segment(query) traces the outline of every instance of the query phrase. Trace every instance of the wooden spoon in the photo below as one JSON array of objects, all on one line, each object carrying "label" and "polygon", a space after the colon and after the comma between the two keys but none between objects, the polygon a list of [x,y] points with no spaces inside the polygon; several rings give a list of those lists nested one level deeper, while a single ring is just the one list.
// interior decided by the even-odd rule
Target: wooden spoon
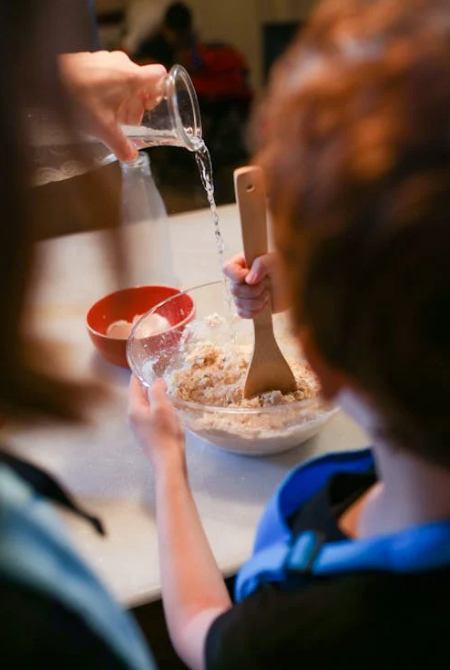
[{"label": "wooden spoon", "polygon": [[[297,387],[294,376],[276,341],[273,329],[271,304],[268,304],[260,314],[254,318],[254,348],[247,374],[244,390],[244,397],[248,398],[262,393],[278,390],[285,394],[295,391]],[[251,267],[256,258],[268,252],[268,239],[266,209],[266,193],[263,173],[261,168],[254,166],[249,166],[235,170],[234,175],[235,192],[240,214],[244,252],[247,267]]]}]

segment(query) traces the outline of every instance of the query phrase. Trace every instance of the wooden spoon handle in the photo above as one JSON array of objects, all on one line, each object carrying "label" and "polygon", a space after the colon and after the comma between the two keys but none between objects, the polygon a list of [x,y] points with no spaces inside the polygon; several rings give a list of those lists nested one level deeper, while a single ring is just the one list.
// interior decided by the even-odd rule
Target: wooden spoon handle
[{"label": "wooden spoon handle", "polygon": [[250,268],[256,258],[268,252],[268,239],[266,209],[266,194],[263,170],[256,166],[248,166],[235,170],[234,175],[236,197],[240,211],[244,253],[247,266]]},{"label": "wooden spoon handle", "polygon": [[[289,393],[296,390],[296,380],[275,339],[272,318],[271,305],[269,304],[254,320],[254,347],[248,370],[244,388],[244,397],[248,398],[268,391],[279,390],[283,393]],[[268,238],[266,208],[266,194],[263,171],[257,167],[244,167],[234,172],[236,198],[239,206],[245,259],[247,266],[251,267],[256,258],[268,252]]]},{"label": "wooden spoon handle", "polygon": [[[256,258],[268,252],[268,240],[265,181],[262,169],[256,166],[248,166],[235,170],[234,175],[235,192],[240,214],[244,254],[247,267],[251,267]],[[270,304],[265,310],[256,317],[255,322],[272,330],[272,318]]]}]

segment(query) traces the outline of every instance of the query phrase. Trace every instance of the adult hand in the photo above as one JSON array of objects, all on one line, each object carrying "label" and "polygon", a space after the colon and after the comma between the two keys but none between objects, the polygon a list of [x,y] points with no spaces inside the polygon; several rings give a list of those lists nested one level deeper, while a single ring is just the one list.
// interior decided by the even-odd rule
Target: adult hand
[{"label": "adult hand", "polygon": [[163,84],[166,71],[162,65],[153,65],[139,66],[132,62],[125,53],[117,51],[113,52],[100,51],[60,55],[59,62],[61,75],[75,108],[78,121],[83,130],[93,135],[106,144],[120,160],[128,161],[137,157],[137,149],[129,139],[125,136],[120,128],[120,124],[133,125],[140,125],[145,110],[153,108],[159,101],[163,92]]},{"label": "adult hand", "polygon": [[156,475],[169,468],[185,469],[185,443],[184,432],[173,408],[167,398],[164,380],[157,380],[149,391],[144,389],[137,378],[132,374],[129,389],[129,397],[128,414],[129,422],[134,434],[151,463]]},{"label": "adult hand", "polygon": [[246,266],[244,256],[240,253],[228,261],[223,268],[224,273],[231,281],[231,290],[238,313],[242,318],[254,318],[263,311],[267,304],[271,303],[273,314],[287,309],[286,298],[281,285],[279,259],[278,254],[272,252],[257,258],[249,270]]}]

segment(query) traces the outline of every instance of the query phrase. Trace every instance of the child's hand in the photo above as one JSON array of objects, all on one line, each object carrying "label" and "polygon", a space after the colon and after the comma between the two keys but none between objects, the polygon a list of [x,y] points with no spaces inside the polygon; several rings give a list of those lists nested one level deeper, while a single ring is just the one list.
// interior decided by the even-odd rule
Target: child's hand
[{"label": "child's hand", "polygon": [[231,290],[238,313],[242,318],[255,318],[271,301],[273,313],[284,311],[287,307],[283,292],[279,275],[279,256],[273,252],[259,257],[254,262],[251,269],[247,269],[244,257],[241,253],[234,257],[226,263],[223,269],[224,273],[231,281]]},{"label": "child's hand", "polygon": [[130,380],[128,414],[129,422],[134,434],[151,463],[156,474],[168,468],[185,468],[185,445],[184,432],[172,406],[166,396],[165,384],[163,380],[157,380],[149,391],[145,390],[133,374]]}]

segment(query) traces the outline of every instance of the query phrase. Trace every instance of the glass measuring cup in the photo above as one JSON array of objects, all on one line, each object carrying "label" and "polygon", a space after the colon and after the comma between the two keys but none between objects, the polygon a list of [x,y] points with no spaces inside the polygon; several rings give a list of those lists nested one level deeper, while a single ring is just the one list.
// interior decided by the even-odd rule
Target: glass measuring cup
[{"label": "glass measuring cup", "polygon": [[137,126],[123,125],[121,127],[125,135],[134,142],[135,146],[139,149],[147,147],[165,145],[183,147],[193,152],[198,151],[202,144],[202,125],[197,96],[191,79],[185,68],[177,64],[172,67],[165,78],[163,96],[160,103],[152,109],[145,112],[141,124]]}]

